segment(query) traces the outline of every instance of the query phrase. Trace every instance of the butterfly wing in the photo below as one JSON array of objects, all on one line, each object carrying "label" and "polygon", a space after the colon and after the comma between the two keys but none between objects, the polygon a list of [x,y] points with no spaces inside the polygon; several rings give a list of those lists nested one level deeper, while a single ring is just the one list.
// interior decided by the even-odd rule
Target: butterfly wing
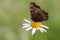
[{"label": "butterfly wing", "polygon": [[48,19],[48,13],[41,9],[40,6],[36,5],[33,1],[32,3],[31,1],[30,6],[31,18],[33,21],[38,22],[47,21]]}]

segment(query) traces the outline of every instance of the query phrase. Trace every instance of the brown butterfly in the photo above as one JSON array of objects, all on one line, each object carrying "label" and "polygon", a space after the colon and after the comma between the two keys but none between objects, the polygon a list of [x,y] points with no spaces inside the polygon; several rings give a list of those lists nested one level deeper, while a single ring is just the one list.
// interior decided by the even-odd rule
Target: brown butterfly
[{"label": "brown butterfly", "polygon": [[41,9],[40,6],[36,5],[36,3],[35,2],[31,2],[30,5],[31,19],[36,22],[38,22],[47,21],[48,19],[48,13]]}]

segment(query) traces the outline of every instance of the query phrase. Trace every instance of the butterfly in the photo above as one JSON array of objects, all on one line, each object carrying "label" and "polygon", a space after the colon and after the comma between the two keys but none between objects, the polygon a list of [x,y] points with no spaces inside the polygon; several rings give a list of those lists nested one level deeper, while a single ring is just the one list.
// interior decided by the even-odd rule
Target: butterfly
[{"label": "butterfly", "polygon": [[31,2],[30,4],[30,8],[31,18],[33,21],[38,22],[47,21],[48,19],[48,12],[45,12],[45,11],[41,9],[42,8],[35,3],[36,2]]}]

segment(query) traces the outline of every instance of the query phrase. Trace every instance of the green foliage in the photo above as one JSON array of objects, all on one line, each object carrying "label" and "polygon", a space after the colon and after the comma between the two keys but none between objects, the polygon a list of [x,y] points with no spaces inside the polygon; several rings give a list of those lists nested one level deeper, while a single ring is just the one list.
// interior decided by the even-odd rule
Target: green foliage
[{"label": "green foliage", "polygon": [[35,2],[39,5],[40,5],[42,9],[46,10],[49,14],[49,20],[47,22],[43,22],[43,24],[47,25],[49,28],[48,32],[46,33],[42,33],[38,31],[37,32],[35,38],[37,40],[60,40],[60,0],[0,0],[0,40],[33,40],[33,36],[31,35],[31,31],[27,32],[23,29],[22,28],[22,24],[24,23],[23,19],[25,18],[31,20],[30,17],[29,4],[30,2],[34,1]]}]

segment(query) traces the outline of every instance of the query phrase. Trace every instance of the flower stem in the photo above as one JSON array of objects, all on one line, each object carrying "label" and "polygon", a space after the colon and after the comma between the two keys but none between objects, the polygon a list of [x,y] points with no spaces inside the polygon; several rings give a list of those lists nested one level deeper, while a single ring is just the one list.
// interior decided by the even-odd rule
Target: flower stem
[{"label": "flower stem", "polygon": [[33,36],[33,40],[36,40],[36,32]]}]

